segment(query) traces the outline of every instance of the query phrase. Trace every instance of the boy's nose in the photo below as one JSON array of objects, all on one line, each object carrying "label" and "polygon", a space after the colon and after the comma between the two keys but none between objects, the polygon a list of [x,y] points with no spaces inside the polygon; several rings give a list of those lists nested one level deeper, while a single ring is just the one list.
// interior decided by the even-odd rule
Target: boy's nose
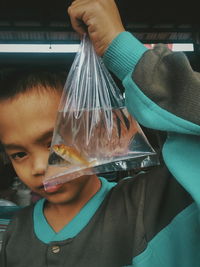
[{"label": "boy's nose", "polygon": [[47,157],[43,157],[39,156],[41,157],[37,157],[33,160],[32,165],[32,175],[35,176],[43,176],[45,173],[46,168],[47,164],[48,157],[47,159]]}]

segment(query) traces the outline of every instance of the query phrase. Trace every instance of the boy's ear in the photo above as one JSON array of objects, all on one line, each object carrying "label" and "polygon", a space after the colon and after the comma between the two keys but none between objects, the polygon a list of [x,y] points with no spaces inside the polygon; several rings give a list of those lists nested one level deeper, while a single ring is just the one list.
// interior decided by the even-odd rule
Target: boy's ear
[{"label": "boy's ear", "polygon": [[6,190],[11,189],[12,186],[15,180],[16,175],[17,176],[11,163],[9,164],[3,165],[3,168],[0,169],[0,199],[1,197],[1,193]]},{"label": "boy's ear", "polygon": [[6,165],[7,164],[11,164],[10,160],[6,153],[4,148],[1,142],[0,143],[0,167],[2,164]]},{"label": "boy's ear", "polygon": [[10,160],[5,152],[3,147],[1,143],[0,144],[0,191],[9,189],[13,182],[14,182],[14,178],[17,176],[13,167],[10,161]]}]

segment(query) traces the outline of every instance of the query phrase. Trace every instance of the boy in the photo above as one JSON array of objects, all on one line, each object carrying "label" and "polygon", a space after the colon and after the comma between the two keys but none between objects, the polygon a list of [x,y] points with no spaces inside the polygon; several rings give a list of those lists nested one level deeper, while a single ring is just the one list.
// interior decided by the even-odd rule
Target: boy
[{"label": "boy", "polygon": [[149,172],[139,175],[133,179],[125,179],[116,185],[96,176],[80,177],[55,189],[52,193],[45,193],[42,186],[42,179],[48,156],[48,149],[51,139],[56,110],[59,100],[59,92],[52,89],[59,87],[57,83],[47,84],[43,82],[27,86],[27,90],[0,101],[0,139],[9,155],[19,177],[32,189],[44,197],[33,206],[23,209],[11,223],[5,236],[1,256],[1,266],[40,267],[48,266],[115,267],[119,266],[154,267],[198,267],[200,262],[199,195],[199,175],[198,158],[200,154],[200,100],[200,76],[192,70],[185,56],[181,53],[172,53],[162,45],[157,46],[153,51],[148,50],[130,34],[124,31],[114,0],[77,0],[72,3],[69,12],[74,29],[83,34],[86,24],[88,32],[98,54],[104,57],[104,62],[123,82],[126,89],[127,108],[146,127],[168,131],[168,136],[163,148],[164,165],[155,168]]}]

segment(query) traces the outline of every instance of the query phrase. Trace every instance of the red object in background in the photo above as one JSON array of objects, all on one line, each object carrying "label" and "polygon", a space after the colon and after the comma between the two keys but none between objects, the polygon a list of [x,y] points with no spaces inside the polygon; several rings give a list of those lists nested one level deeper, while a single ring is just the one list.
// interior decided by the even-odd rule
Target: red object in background
[{"label": "red object in background", "polygon": [[[152,49],[154,49],[152,48],[156,45],[154,44],[144,44],[147,48]],[[173,44],[166,44],[166,45],[171,51],[173,48]]]}]

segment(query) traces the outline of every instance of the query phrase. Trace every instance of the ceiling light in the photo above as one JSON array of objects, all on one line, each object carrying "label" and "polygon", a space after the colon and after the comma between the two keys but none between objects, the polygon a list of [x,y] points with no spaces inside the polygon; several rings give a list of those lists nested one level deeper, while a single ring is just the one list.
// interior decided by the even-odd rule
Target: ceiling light
[{"label": "ceiling light", "polygon": [[[175,51],[180,51],[187,52],[192,51],[190,52],[194,51],[194,45],[191,43],[172,43],[170,44],[165,44],[170,50]],[[154,44],[145,44],[145,46],[151,49],[152,48],[156,45]]]},{"label": "ceiling light", "polygon": [[80,44],[0,44],[0,53],[75,53],[78,51],[79,45]]},{"label": "ceiling light", "polygon": [[[79,44],[0,44],[0,53],[75,53],[77,52],[79,48]],[[176,43],[172,44],[165,44],[173,51],[194,51],[194,47],[192,43]],[[144,44],[149,48],[153,48],[155,44]]]}]

